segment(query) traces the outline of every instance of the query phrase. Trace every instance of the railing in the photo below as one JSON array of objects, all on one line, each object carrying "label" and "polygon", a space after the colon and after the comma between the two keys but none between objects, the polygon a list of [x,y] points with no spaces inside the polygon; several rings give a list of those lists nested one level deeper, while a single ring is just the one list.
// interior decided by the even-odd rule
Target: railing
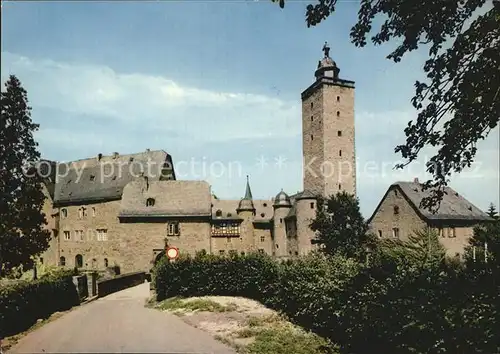
[{"label": "railing", "polygon": [[115,278],[99,281],[97,283],[98,293],[98,297],[102,297],[121,290],[141,284],[145,282],[146,276],[146,272],[136,272],[132,273],[128,273],[116,276]]}]

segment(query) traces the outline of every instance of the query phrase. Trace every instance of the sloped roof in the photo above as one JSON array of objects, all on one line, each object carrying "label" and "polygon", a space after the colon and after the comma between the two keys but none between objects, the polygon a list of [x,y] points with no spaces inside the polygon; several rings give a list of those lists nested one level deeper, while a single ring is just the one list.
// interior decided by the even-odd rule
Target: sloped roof
[{"label": "sloped roof", "polygon": [[[210,216],[211,212],[211,200],[210,185],[204,181],[148,181],[143,180],[128,183],[124,188],[120,207],[119,217],[133,217],[186,216]],[[149,198],[154,199],[154,205],[148,207],[146,203]]]},{"label": "sloped roof", "polygon": [[[58,164],[58,174],[54,191],[54,202],[58,204],[84,202],[89,202],[120,199],[125,186],[138,178],[143,174],[149,177],[150,181],[160,180],[162,168],[167,162],[173,167],[171,158],[165,151],[159,150],[157,151],[148,151],[136,154],[112,156],[104,156],[99,160],[95,158]],[[174,171],[171,177],[175,179]]]},{"label": "sloped roof", "polygon": [[395,182],[391,185],[372,215],[369,220],[369,223],[376,213],[388,192],[396,188],[400,190],[417,213],[424,219],[428,221],[435,220],[459,220],[482,221],[491,221],[492,219],[483,211],[478,208],[450,187],[445,188],[443,198],[436,213],[432,213],[430,210],[420,207],[421,199],[431,196],[432,190],[423,190],[423,184],[416,182],[403,182]]},{"label": "sloped roof", "polygon": [[[241,200],[225,200],[212,198],[212,219],[240,219],[236,211]],[[255,209],[256,214],[254,220],[257,221],[270,221],[274,214],[273,208],[273,204],[272,200],[253,200],[253,204]],[[222,214],[219,218],[217,215],[217,211],[220,210]],[[229,213],[232,216],[228,216]]]}]

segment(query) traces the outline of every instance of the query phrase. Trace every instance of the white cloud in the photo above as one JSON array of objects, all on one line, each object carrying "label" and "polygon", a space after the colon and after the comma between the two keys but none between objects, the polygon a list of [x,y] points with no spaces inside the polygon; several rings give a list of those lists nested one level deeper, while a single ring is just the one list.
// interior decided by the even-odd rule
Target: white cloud
[{"label": "white cloud", "polygon": [[154,126],[158,135],[166,131],[181,132],[194,142],[221,141],[236,139],[257,138],[269,136],[295,136],[300,130],[300,102],[287,102],[271,97],[247,93],[215,92],[184,86],[167,78],[150,76],[141,74],[120,74],[107,67],[78,64],[61,63],[50,60],[31,59],[7,52],[2,52],[2,82],[11,73],[16,74],[28,91],[30,102],[34,108],[42,107],[55,109],[69,114],[83,114],[100,116],[104,119],[117,119],[122,124],[142,124]]}]

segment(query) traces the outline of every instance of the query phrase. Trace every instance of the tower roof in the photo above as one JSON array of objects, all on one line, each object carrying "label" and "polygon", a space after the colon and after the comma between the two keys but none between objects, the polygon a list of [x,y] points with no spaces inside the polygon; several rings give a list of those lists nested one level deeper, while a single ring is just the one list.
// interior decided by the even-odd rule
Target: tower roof
[{"label": "tower roof", "polygon": [[255,208],[253,203],[253,199],[249,182],[249,178],[247,174],[247,179],[245,195],[240,201],[238,207],[237,212],[244,211],[255,211]]},{"label": "tower roof", "polygon": [[291,206],[291,202],[289,197],[282,189],[276,196],[274,200],[274,206],[276,207],[287,206]]},{"label": "tower roof", "polygon": [[334,60],[329,56],[330,48],[326,41],[323,47],[324,57],[318,62],[318,66],[315,75],[317,79],[324,77],[337,78],[340,70],[337,66]]}]

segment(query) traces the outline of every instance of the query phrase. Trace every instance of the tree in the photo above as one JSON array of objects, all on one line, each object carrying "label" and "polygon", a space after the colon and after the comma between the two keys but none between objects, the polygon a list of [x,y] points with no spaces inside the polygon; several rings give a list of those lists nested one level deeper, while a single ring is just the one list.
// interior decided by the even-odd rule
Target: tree
[{"label": "tree", "polygon": [[311,223],[310,228],[316,232],[316,237],[313,241],[313,243],[320,245],[320,249],[327,254],[339,254],[348,257],[360,258],[364,254],[366,246],[370,246],[371,238],[368,234],[368,226],[361,214],[359,207],[359,200],[354,196],[345,192],[341,192],[325,200],[321,197],[318,197],[317,210],[315,219]]},{"label": "tree", "polygon": [[496,219],[498,218],[498,214],[496,210],[495,205],[492,203],[491,202],[487,213],[491,218]]},{"label": "tree", "polygon": [[[484,264],[485,260],[487,261],[488,265],[498,269],[500,268],[500,220],[497,216],[494,221],[482,224],[474,228],[474,234],[469,240],[469,244],[465,251],[466,259],[469,263],[469,264],[480,263]],[[487,250],[487,255],[484,254]]]},{"label": "tree", "polygon": [[[455,1],[413,0],[361,0],[357,23],[351,29],[351,41],[358,47],[364,47],[376,19],[385,18],[377,33],[370,38],[373,44],[379,45],[394,39],[398,44],[395,50],[386,57],[398,63],[406,53],[424,46],[428,49],[428,59],[424,64],[425,82],[415,82],[416,91],[412,101],[417,113],[416,119],[409,122],[405,130],[406,142],[396,147],[395,152],[400,153],[404,161],[395,167],[402,168],[417,159],[421,151],[427,147],[438,148],[437,152],[427,164],[427,171],[434,177],[424,183],[424,189],[430,189],[430,195],[422,200],[421,206],[433,211],[438,207],[451,174],[460,172],[473,163],[477,151],[476,142],[485,138],[500,122],[500,1],[472,0]],[[318,25],[335,11],[337,0],[319,0],[317,4],[306,6],[306,22],[308,27]],[[283,8],[285,0],[272,0]]]},{"label": "tree", "polygon": [[4,275],[14,268],[20,265],[32,266],[32,257],[38,255],[49,247],[50,236],[49,231],[42,229],[46,222],[42,208],[45,198],[41,188],[43,180],[41,174],[37,173],[36,163],[40,157],[33,134],[38,129],[39,125],[32,122],[30,113],[31,109],[28,105],[27,93],[16,76],[11,76],[5,84],[5,91],[1,93],[0,157],[0,276]]}]

